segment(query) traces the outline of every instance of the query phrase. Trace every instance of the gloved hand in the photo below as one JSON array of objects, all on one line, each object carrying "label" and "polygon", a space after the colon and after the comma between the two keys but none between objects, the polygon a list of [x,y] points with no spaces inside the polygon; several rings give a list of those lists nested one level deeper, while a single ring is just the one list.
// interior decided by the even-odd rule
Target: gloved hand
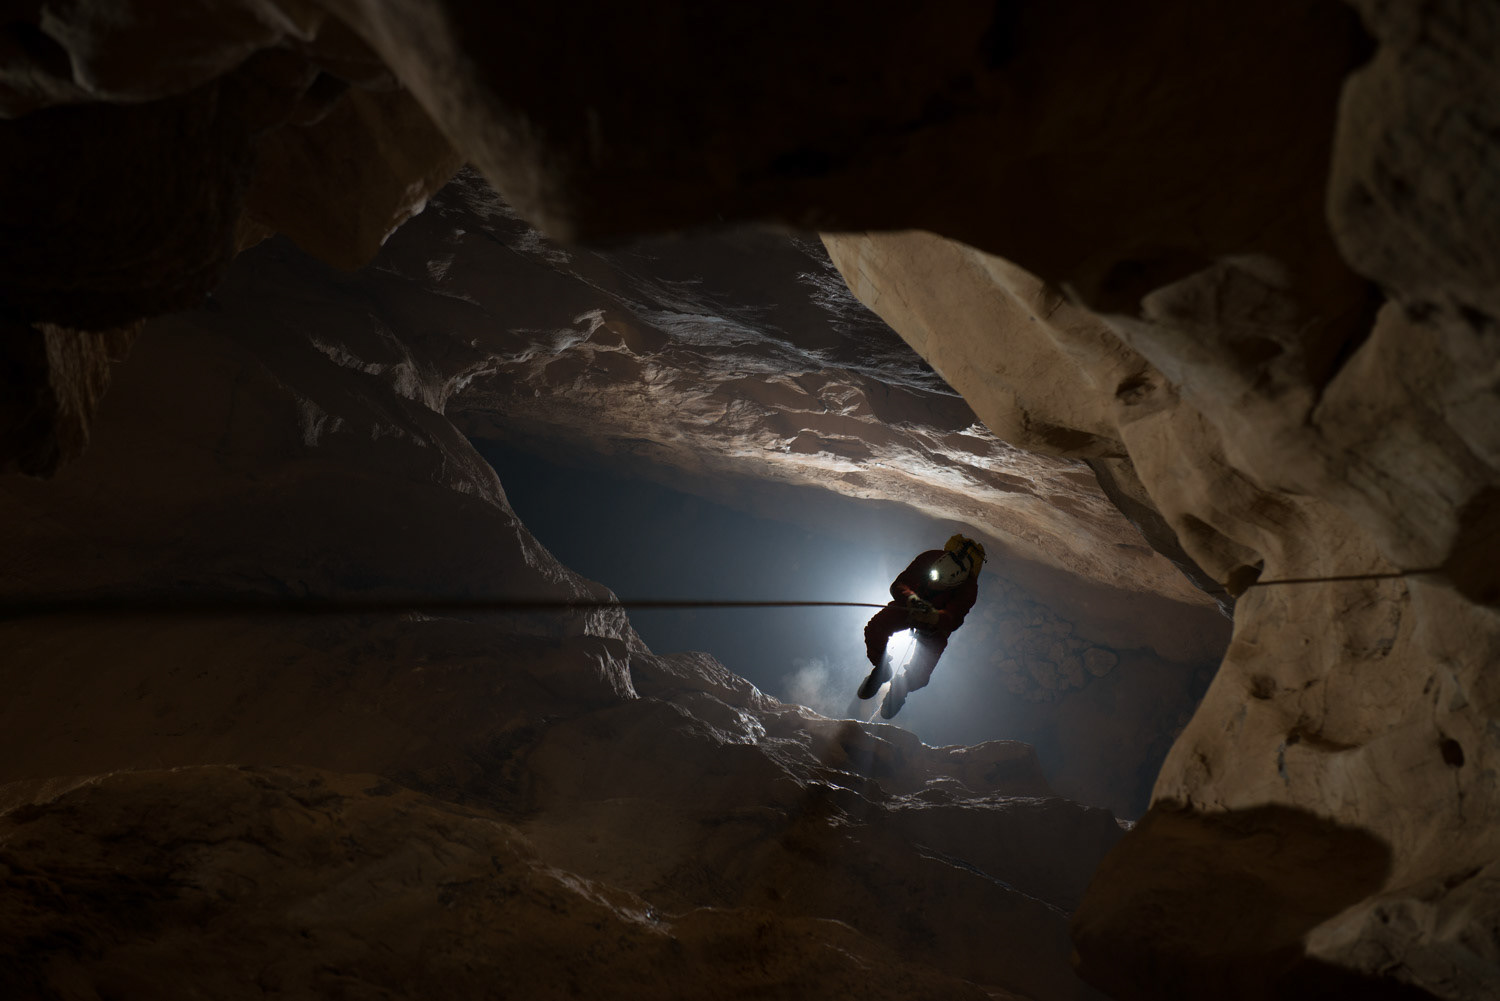
[{"label": "gloved hand", "polygon": [[910,595],[907,601],[907,607],[909,619],[914,625],[927,626],[935,625],[938,621],[938,613],[932,605],[917,595]]}]

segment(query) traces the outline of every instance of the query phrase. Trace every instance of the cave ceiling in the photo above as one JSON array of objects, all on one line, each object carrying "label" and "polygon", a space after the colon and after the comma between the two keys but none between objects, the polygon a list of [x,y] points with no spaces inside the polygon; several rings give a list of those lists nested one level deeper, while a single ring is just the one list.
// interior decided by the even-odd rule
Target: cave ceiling
[{"label": "cave ceiling", "polygon": [[[357,289],[392,334],[340,350],[339,362],[399,382],[411,363],[396,342],[414,337],[442,340],[450,381],[430,403],[472,437],[492,437],[548,452],[571,450],[600,456],[742,504],[769,490],[763,481],[828,489],[850,496],[902,504],[937,520],[965,525],[993,548],[997,567],[1012,559],[1044,564],[1104,585],[1201,605],[1208,599],[1118,513],[1083,462],[1016,449],[997,438],[922,360],[850,294],[815,238],[755,230],[638,242],[614,250],[563,247],[546,239],[515,215],[476,174],[467,170],[434,198],[422,215],[400,230]],[[765,501],[783,515],[793,507]]]}]

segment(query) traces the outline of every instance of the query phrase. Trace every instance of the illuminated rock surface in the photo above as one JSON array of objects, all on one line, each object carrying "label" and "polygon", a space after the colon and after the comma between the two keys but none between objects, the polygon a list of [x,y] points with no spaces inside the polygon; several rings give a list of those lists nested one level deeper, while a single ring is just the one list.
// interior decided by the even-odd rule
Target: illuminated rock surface
[{"label": "illuminated rock surface", "polygon": [[473,348],[482,359],[445,403],[468,434],[523,443],[530,438],[670,469],[708,491],[727,479],[815,486],[862,498],[891,501],[982,532],[998,563],[1012,558],[1044,563],[1109,586],[1205,605],[1205,599],[1175,567],[1145,546],[1081,463],[1023,452],[995,438],[965,404],[852,299],[820,249],[778,234],[749,231],[714,237],[648,241],[617,251],[573,249],[550,243],[514,216],[476,176],[462,178],[404,232],[380,264],[390,277],[387,302],[400,295],[399,331],[434,329]]},{"label": "illuminated rock surface", "polygon": [[[977,425],[969,408],[842,287],[820,249],[782,235],[742,231],[721,238],[655,242],[610,253],[556,247],[510,217],[478,179],[466,174],[436,196],[427,211],[395,234],[372,267],[353,276],[336,272],[277,241],[243,255],[215,300],[243,326],[299,335],[354,380],[375,380],[447,416],[465,434],[612,465],[874,547],[894,505],[943,518],[923,548],[959,529],[981,535],[993,555],[975,614],[958,638],[968,659],[948,658],[944,683],[911,705],[903,722],[934,744],[1007,737],[1036,744],[1057,791],[1074,799],[1138,816],[1167,744],[1187,720],[1228,637],[1225,619],[1105,500],[1087,467],[1074,460],[1035,458],[1002,445]],[[883,502],[861,536],[788,486]],[[336,420],[310,411],[298,417],[311,439],[391,434],[371,418]],[[850,576],[831,593],[788,593],[789,580],[750,598],[885,599],[886,579],[862,582]],[[792,428],[798,441],[821,429],[833,448],[870,453],[861,458],[787,448]],[[856,677],[815,709],[844,716]],[[1031,552],[1079,572],[1025,559]],[[441,590],[442,579],[423,575],[422,587]],[[1148,593],[1153,589],[1198,602],[1193,605]]]},{"label": "illuminated rock surface", "polygon": [[[338,330],[345,342],[325,351],[340,364],[400,383],[422,367],[408,352],[423,350],[447,379],[429,398],[467,434],[611,465],[825,532],[850,531],[782,488],[813,487],[911,509],[982,537],[992,556],[976,614],[960,638],[975,667],[913,704],[904,723],[934,743],[973,742],[1001,735],[1036,743],[1060,793],[1137,816],[1168,742],[1187,720],[1226,641],[1225,623],[1177,567],[1155,552],[1102,494],[1092,472],[1079,461],[1023,453],[994,439],[962,401],[850,296],[820,250],[795,237],[755,232],[652,241],[613,251],[559,247],[518,221],[477,178],[465,174],[434,198],[427,211],[394,236],[370,273],[346,282],[288,252],[256,258],[256,299],[287,299],[304,305],[278,322],[300,324],[316,344]],[[821,598],[865,597],[853,579]],[[815,707],[834,716],[847,714],[845,696]],[[988,716],[963,703],[993,706]]]}]

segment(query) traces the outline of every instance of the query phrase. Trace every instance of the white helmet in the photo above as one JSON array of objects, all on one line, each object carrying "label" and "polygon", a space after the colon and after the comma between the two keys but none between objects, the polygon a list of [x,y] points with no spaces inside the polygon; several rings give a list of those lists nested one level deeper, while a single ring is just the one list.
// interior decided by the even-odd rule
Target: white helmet
[{"label": "white helmet", "polygon": [[951,588],[963,583],[969,576],[969,571],[959,563],[952,553],[945,553],[937,559],[929,570],[929,580],[934,584],[943,588]]},{"label": "white helmet", "polygon": [[929,580],[935,585],[945,588],[955,587],[977,573],[985,558],[983,546],[961,535],[955,535],[946,543],[944,554],[936,560],[929,570]]}]

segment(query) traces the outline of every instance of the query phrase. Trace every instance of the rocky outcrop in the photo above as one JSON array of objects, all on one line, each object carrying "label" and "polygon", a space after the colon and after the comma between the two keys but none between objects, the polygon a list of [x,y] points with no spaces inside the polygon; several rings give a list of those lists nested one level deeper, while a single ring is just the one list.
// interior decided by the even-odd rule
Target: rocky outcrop
[{"label": "rocky outcrop", "polygon": [[[1304,179],[1324,166],[1341,77],[1365,52],[1356,19],[1342,4],[1274,2],[1243,10],[1210,10],[1183,1],[1128,14],[1101,0],[1078,0],[1042,6],[961,2],[943,19],[841,3],[787,17],[691,16],[688,4],[666,9],[647,26],[632,16],[602,14],[583,23],[563,10],[489,11],[458,3],[271,0],[178,3],[167,13],[148,3],[59,5],[33,0],[14,9],[4,36],[12,55],[0,80],[0,113],[13,118],[88,103],[150,104],[229,77],[262,54],[361,89],[398,79],[436,125],[526,217],[567,238],[682,228],[711,221],[777,217],[807,227],[922,225],[982,246],[1022,231],[1048,255],[1032,267],[1092,287],[1140,286],[1215,252],[1253,249],[1298,256],[1324,254],[1329,241],[1306,223]],[[1082,150],[1108,152],[1112,168],[1102,176]],[[630,50],[630,87],[620,87],[619,53]],[[316,106],[335,85],[326,81],[299,101]],[[1226,202],[1218,184],[1257,195]],[[704,104],[703,80],[718,80],[716,100]],[[539,46],[538,40],[565,37],[569,46]]]},{"label": "rocky outcrop", "polygon": [[[1046,451],[1090,453],[1128,465],[1195,562],[1236,592],[1235,635],[1215,682],[1163,765],[1151,811],[1096,878],[1073,925],[1086,976],[1120,998],[1320,996],[1339,990],[1397,996],[1483,997],[1500,977],[1492,873],[1500,854],[1492,820],[1500,804],[1487,777],[1499,748],[1488,679],[1500,639],[1495,609],[1493,498],[1499,480],[1495,321],[1484,287],[1498,257],[1484,210],[1459,233],[1452,202],[1493,207],[1492,182],[1473,173],[1486,154],[1475,127],[1488,113],[1465,97],[1480,92],[1462,52],[1494,36],[1489,16],[1435,4],[1421,11],[1373,3],[1364,11],[1383,48],[1346,90],[1329,195],[1333,233],[1346,260],[1382,285],[1389,300],[1355,341],[1343,332],[1350,315],[1298,292],[1327,287],[1294,258],[1255,254],[1221,259],[1196,274],[1155,289],[1127,314],[1112,299],[1062,294],[1009,262],[930,234],[833,236],[825,241],[853,288],[946,375],[1000,435]],[[1435,143],[1447,168],[1476,184],[1426,174]],[[1353,844],[1334,871],[1320,848],[1342,839]],[[1019,233],[1009,253],[1024,264],[1033,254]],[[1445,108],[1458,124],[1434,134]],[[1237,901],[1232,910],[1214,910],[1213,898]]]}]

